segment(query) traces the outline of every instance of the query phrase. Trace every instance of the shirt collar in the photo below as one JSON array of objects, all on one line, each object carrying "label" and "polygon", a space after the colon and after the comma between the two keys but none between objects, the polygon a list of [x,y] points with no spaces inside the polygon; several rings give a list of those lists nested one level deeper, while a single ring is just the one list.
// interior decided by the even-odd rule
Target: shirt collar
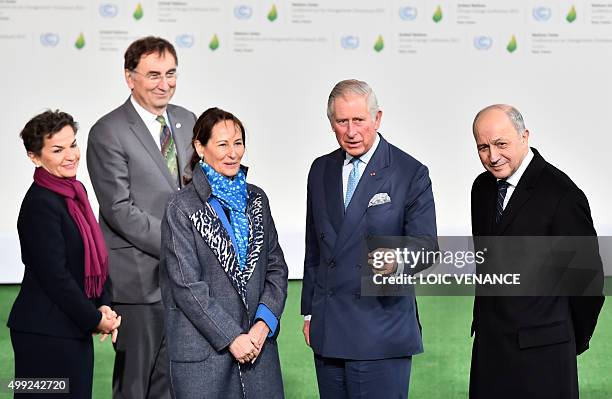
[{"label": "shirt collar", "polygon": [[[366,165],[368,164],[375,151],[377,148],[380,141],[380,138],[378,133],[376,133],[376,137],[374,142],[372,146],[367,152],[357,158],[361,159],[359,160],[362,162]],[[349,164],[354,157],[345,152],[345,157],[344,164],[345,166]]]},{"label": "shirt collar", "polygon": [[[130,100],[136,111],[141,118],[147,125],[154,122],[159,123],[155,120],[159,115],[154,114],[147,110],[143,107],[135,100],[133,96],[130,96]],[[167,108],[162,114],[165,119],[167,124],[169,123],[167,112]]]},{"label": "shirt collar", "polygon": [[511,176],[506,179],[506,182],[510,184],[511,186],[516,187],[521,178],[534,156],[534,155],[530,147],[527,154],[521,163],[519,167]]}]

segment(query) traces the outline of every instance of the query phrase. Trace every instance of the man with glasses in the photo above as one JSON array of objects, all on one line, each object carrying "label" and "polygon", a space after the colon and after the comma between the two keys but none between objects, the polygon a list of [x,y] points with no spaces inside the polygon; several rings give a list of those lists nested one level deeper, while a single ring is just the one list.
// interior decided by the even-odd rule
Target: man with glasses
[{"label": "man with glasses", "polygon": [[181,175],[191,157],[191,134],[196,118],[192,112],[169,103],[176,89],[177,56],[173,45],[162,38],[146,37],[132,43],[124,53],[125,80],[132,93],[125,103],[101,118],[91,129],[88,140],[87,155],[88,169],[100,208],[100,222],[109,250],[109,268],[114,308],[123,321],[115,347],[116,353],[113,377],[113,397],[134,399],[147,398],[170,398],[163,311],[158,280],[161,236],[160,225],[166,203],[172,193],[181,188],[183,183]]}]

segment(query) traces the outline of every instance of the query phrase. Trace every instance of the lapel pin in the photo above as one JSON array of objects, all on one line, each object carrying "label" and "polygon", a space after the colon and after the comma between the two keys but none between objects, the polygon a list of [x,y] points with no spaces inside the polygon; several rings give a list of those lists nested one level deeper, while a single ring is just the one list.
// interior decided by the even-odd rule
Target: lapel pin
[{"label": "lapel pin", "polygon": [[376,172],[374,171],[370,173],[370,176],[375,176],[376,174]]},{"label": "lapel pin", "polygon": [[179,127],[180,129],[182,125],[181,124],[181,123],[177,122],[175,125],[175,126],[178,130]]}]

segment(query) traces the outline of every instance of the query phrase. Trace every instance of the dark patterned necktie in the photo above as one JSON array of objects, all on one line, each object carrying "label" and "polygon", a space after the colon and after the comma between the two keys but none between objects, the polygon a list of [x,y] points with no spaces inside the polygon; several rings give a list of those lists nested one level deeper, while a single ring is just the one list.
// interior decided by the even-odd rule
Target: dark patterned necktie
[{"label": "dark patterned necktie", "polygon": [[160,142],[161,152],[166,162],[168,169],[175,180],[177,188],[180,187],[178,167],[178,162],[176,152],[176,148],[172,134],[170,129],[167,125],[164,116],[160,115],[155,119],[161,124],[160,133]]},{"label": "dark patterned necktie", "polygon": [[495,221],[497,225],[501,219],[504,210],[503,206],[507,190],[510,184],[504,180],[498,180],[497,183],[497,193],[496,212]]}]

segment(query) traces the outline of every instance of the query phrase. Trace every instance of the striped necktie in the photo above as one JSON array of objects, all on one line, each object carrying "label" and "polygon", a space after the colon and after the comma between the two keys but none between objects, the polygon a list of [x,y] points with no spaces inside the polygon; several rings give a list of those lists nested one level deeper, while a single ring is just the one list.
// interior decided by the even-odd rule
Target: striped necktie
[{"label": "striped necktie", "polygon": [[359,165],[360,159],[356,157],[353,157],[350,162],[352,165],[352,169],[349,175],[345,197],[344,203],[345,211],[348,206],[350,202],[356,188],[358,184],[360,176],[359,171]]},{"label": "striped necktie", "polygon": [[156,119],[161,125],[160,132],[160,142],[161,152],[166,162],[168,169],[175,180],[177,187],[180,187],[180,184],[178,168],[178,162],[176,152],[176,148],[170,127],[169,128],[163,115],[159,115]]},{"label": "striped necktie", "polygon": [[504,210],[503,205],[507,191],[508,186],[511,185],[507,181],[503,180],[499,180],[497,183],[497,193],[496,212],[495,221],[497,225],[501,219]]}]

